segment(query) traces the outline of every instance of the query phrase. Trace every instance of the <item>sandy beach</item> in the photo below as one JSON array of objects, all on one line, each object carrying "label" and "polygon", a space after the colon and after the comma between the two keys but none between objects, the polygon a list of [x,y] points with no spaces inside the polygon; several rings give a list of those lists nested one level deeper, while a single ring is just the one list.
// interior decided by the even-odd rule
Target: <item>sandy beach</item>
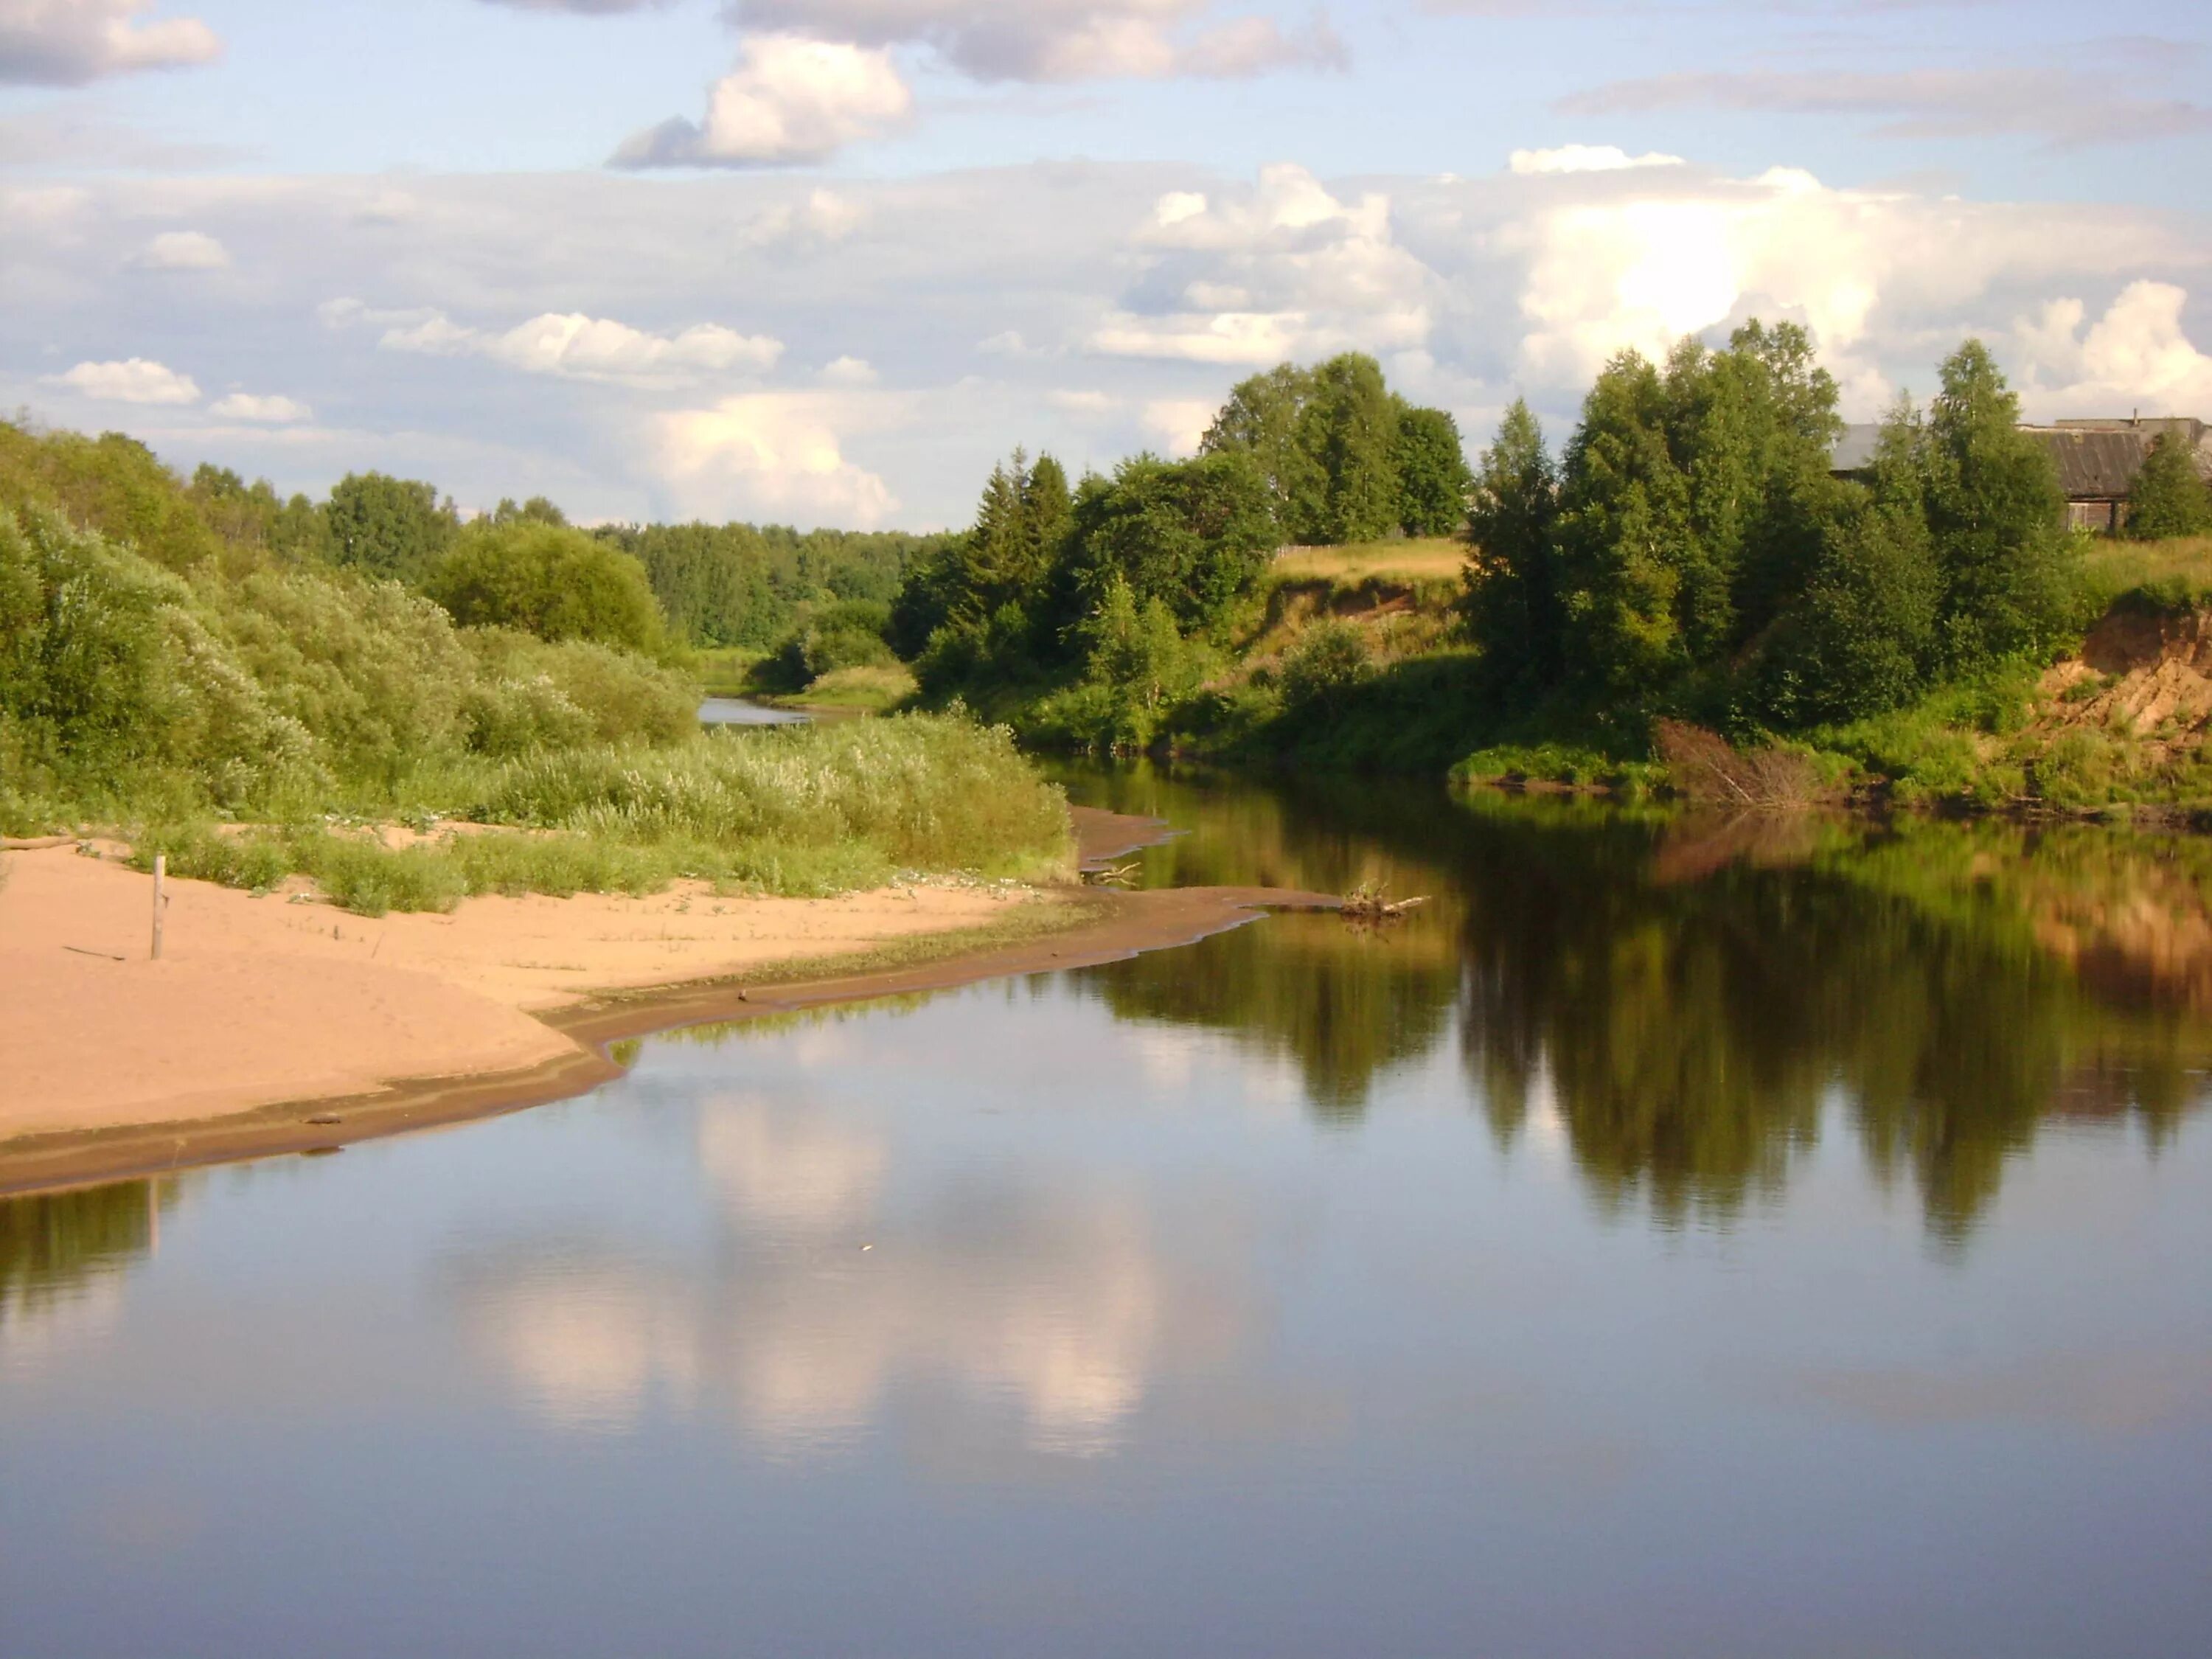
[{"label": "sandy beach", "polygon": [[[1116,896],[1006,885],[921,883],[819,900],[717,896],[706,884],[682,883],[659,895],[471,898],[449,913],[357,917],[301,891],[254,895],[197,881],[170,880],[162,959],[149,957],[152,883],[109,848],[93,854],[70,845],[3,851],[9,878],[0,890],[0,1192],[144,1166],[153,1145],[174,1143],[163,1162],[204,1162],[293,1139],[337,1140],[571,1092],[611,1069],[598,1047],[612,1037],[693,1020],[1117,956],[1229,926],[1278,896],[1227,890]],[[1079,813],[1079,841],[1094,859],[1157,837],[1159,825],[1103,813]],[[802,986],[808,960],[837,967],[943,936],[937,960]],[[306,1103],[347,1101],[337,1124],[309,1125]],[[791,994],[757,977],[771,967]]]}]

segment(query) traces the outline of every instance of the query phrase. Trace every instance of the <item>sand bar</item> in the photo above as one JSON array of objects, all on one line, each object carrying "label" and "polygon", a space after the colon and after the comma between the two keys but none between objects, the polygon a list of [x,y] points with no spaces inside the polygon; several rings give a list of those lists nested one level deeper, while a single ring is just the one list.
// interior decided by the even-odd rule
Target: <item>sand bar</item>
[{"label": "sand bar", "polygon": [[[163,959],[149,959],[151,878],[69,846],[3,852],[9,878],[0,891],[0,1194],[277,1151],[304,1150],[556,1098],[614,1074],[604,1043],[652,1030],[1113,958],[1236,925],[1264,904],[1328,902],[1311,896],[1218,889],[1112,894],[920,883],[832,899],[717,898],[704,884],[682,884],[660,895],[469,899],[450,914],[358,917],[326,904],[173,879]],[[1161,835],[1157,823],[1079,811],[1079,841],[1086,859]],[[921,945],[943,943],[939,959],[809,981],[804,967]]]}]

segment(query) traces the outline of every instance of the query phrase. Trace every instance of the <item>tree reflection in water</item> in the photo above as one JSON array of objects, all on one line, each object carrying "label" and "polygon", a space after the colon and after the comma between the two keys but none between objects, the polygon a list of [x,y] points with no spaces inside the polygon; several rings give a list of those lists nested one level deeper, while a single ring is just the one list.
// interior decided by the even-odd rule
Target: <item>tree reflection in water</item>
[{"label": "tree reflection in water", "polygon": [[1565,799],[1480,794],[1460,799],[1377,785],[1200,788],[1139,770],[1111,780],[1107,800],[1193,826],[1190,836],[1147,856],[1152,880],[1271,882],[1340,891],[1362,879],[1432,896],[1430,906],[1378,935],[1323,917],[1281,917],[1199,947],[1087,970],[1084,979],[1122,1017],[1212,1026],[1296,1061],[1317,1115],[1356,1123],[1388,1069],[1428,1055],[1454,1024],[1480,1108],[1508,1143],[1535,1113],[1553,1114],[1583,1176],[1604,1206],[1644,1203],[1663,1224],[1727,1223],[1755,1198],[1778,1195],[1796,1153],[1817,1140],[1829,1102],[1839,1103],[1880,1180],[1911,1179],[1937,1239],[1962,1240],[1996,1194],[2005,1165],[2051,1117],[2134,1122],[2154,1149],[2199,1101],[2212,1031],[2212,842],[2097,830],[1812,818],[1705,820]]}]

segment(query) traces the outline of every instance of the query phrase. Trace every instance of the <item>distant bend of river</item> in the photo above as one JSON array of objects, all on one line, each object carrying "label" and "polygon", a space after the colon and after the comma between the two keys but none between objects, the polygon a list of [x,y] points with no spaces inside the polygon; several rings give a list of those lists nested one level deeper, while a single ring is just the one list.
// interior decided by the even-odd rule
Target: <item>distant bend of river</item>
[{"label": "distant bend of river", "polygon": [[702,702],[698,717],[702,725],[714,726],[746,726],[792,725],[807,723],[811,717],[804,711],[781,708],[746,699],[726,697],[708,697]]},{"label": "distant bend of river", "polygon": [[1127,962],[641,1042],[624,1077],[569,1102],[430,1135],[0,1205],[0,1651],[29,1656],[834,1654],[2166,1655],[2212,1651],[2211,842],[2018,826],[1699,819],[1370,783],[1207,783],[1140,769],[1065,772],[1074,799],[1168,817],[1189,833],[1136,856],[1146,883],[1372,884],[1428,902],[1382,929],[1292,915]]}]

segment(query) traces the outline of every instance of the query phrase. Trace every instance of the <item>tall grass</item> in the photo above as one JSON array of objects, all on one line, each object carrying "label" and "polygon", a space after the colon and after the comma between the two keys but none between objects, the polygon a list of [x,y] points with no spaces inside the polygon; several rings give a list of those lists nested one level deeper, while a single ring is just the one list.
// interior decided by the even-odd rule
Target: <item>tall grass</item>
[{"label": "tall grass", "polygon": [[[610,747],[428,770],[410,777],[392,806],[401,818],[432,827],[427,840],[394,849],[362,826],[333,827],[322,820],[225,832],[203,820],[148,823],[133,835],[136,860],[144,868],[161,852],[177,874],[264,891],[295,873],[311,877],[333,901],[362,913],[448,909],[464,896],[495,893],[653,892],[683,877],[714,881],[724,890],[812,896],[884,883],[900,870],[963,871],[986,877],[1062,877],[1073,869],[1064,796],[1030,770],[1005,732],[944,717],[911,716],[837,726],[702,734],[684,745],[655,750]],[[469,830],[437,831],[439,819],[463,819]]]}]

